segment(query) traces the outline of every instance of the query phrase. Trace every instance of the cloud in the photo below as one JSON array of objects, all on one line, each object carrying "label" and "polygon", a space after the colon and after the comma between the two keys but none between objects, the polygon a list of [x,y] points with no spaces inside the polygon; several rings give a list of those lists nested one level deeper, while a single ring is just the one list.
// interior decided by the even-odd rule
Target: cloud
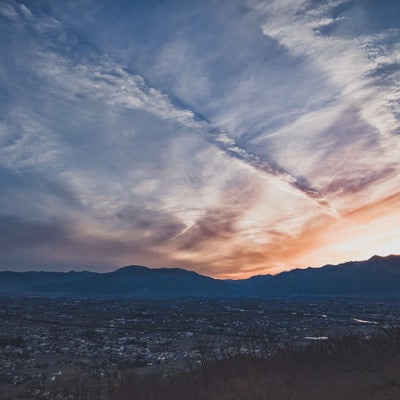
[{"label": "cloud", "polygon": [[[267,157],[262,158],[237,145],[234,139],[211,123],[204,117],[195,111],[175,104],[169,97],[158,90],[149,86],[141,76],[132,74],[111,60],[102,58],[98,59],[96,63],[83,62],[73,65],[60,55],[55,53],[37,49],[36,54],[38,58],[36,69],[40,71],[45,81],[49,80],[70,95],[82,96],[93,101],[101,101],[110,106],[120,108],[144,110],[163,120],[170,120],[182,126],[196,131],[210,143],[216,146],[226,154],[247,164],[258,172],[276,178],[277,184],[296,195],[306,196],[317,203],[324,210],[333,215],[337,215],[337,211],[332,208],[327,200],[315,189],[310,185],[304,177],[299,178],[294,176]],[[41,21],[37,25],[44,25]],[[60,28],[56,23],[56,29]]]},{"label": "cloud", "polygon": [[[45,221],[33,218],[23,219],[13,216],[0,216],[0,262],[3,269],[29,270],[35,268],[51,270],[58,269],[66,270],[77,269],[93,269],[93,264],[96,268],[107,269],[129,264],[133,257],[138,263],[152,261],[153,265],[162,266],[166,255],[156,246],[170,239],[182,229],[182,225],[172,216],[169,220],[167,215],[156,215],[152,212],[148,212],[146,217],[146,210],[141,209],[136,212],[130,211],[129,216],[130,227],[141,232],[141,237],[129,237],[129,235],[121,235],[112,237],[103,235],[101,231],[88,231],[80,226],[78,221],[56,219]],[[18,254],[13,250],[18,244]]]},{"label": "cloud", "polygon": [[243,215],[248,209],[258,202],[261,194],[261,190],[255,183],[247,181],[243,178],[236,178],[224,187],[218,200],[218,207],[207,209],[203,215],[188,229],[179,237],[179,250],[212,251],[224,242],[223,241],[230,240],[240,233],[237,225]]},{"label": "cloud", "polygon": [[11,20],[18,20],[19,15],[15,8],[10,4],[2,2],[1,4],[0,2],[0,14],[4,17],[5,17]]},{"label": "cloud", "polygon": [[[362,247],[381,248],[383,234],[354,228],[359,240],[353,237],[351,210],[360,208],[371,214],[370,229],[387,229],[388,243],[393,247],[394,226],[384,219],[396,210],[379,201],[398,192],[399,119],[399,31],[392,16],[398,5],[390,3],[390,13],[384,7],[352,1],[305,1],[300,0],[184,3],[100,2],[2,2],[0,8],[3,59],[0,64],[0,182],[3,188],[0,203],[8,243],[6,260],[22,268],[42,260],[60,266],[104,268],[135,262],[152,266],[177,265],[220,276],[240,276],[252,273],[279,270],[287,265],[302,266],[339,259],[344,241],[334,246],[337,235],[354,245],[353,251],[344,250],[346,256],[363,255]],[[380,206],[384,215],[374,216]]]},{"label": "cloud", "polygon": [[[397,240],[398,236],[397,222],[399,216],[400,195],[397,193],[364,206],[350,211],[340,219],[332,223],[327,216],[310,219],[302,230],[293,235],[280,233],[269,240],[267,244],[254,248],[239,248],[223,261],[211,262],[203,267],[212,274],[222,277],[231,277],[238,278],[259,273],[276,273],[283,269],[310,266],[320,266],[328,263],[335,264],[352,260],[359,260],[366,259],[376,254],[384,256],[395,253],[398,248]],[[235,271],[230,265],[240,265],[239,269]]]},{"label": "cloud", "polygon": [[[275,11],[272,19],[267,17],[267,21],[263,26],[263,33],[277,40],[293,54],[305,57],[315,68],[319,74],[324,74],[326,80],[333,85],[332,94],[340,97],[340,101],[348,104],[357,105],[363,118],[381,134],[385,137],[398,130],[399,121],[391,110],[389,98],[398,97],[398,86],[389,81],[387,85],[382,81],[383,77],[377,70],[385,65],[391,65],[396,57],[393,44],[398,42],[400,30],[393,28],[378,33],[361,30],[366,24],[364,14],[368,12],[368,7],[344,0],[324,3],[313,3],[313,7],[307,8],[307,2],[299,0],[294,8],[295,2],[274,2],[274,6],[268,8],[260,4],[255,5],[267,14],[271,8]],[[327,36],[314,27],[323,24],[327,17],[331,21],[338,25]],[[361,31],[349,36],[345,35],[346,30],[350,30],[355,19]],[[377,86],[372,78],[376,72],[379,77],[381,85]]]}]

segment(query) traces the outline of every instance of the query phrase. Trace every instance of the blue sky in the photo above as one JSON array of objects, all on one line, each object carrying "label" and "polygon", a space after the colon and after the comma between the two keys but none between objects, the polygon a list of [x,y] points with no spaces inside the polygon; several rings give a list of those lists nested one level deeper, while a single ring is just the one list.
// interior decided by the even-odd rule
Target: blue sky
[{"label": "blue sky", "polygon": [[106,271],[122,265],[181,266],[218,277],[237,277],[391,253],[400,253],[400,193],[399,189],[400,131],[400,5],[399,1],[323,1],[285,0],[257,1],[23,1],[0,1],[1,66],[0,70],[0,269],[88,269]]}]

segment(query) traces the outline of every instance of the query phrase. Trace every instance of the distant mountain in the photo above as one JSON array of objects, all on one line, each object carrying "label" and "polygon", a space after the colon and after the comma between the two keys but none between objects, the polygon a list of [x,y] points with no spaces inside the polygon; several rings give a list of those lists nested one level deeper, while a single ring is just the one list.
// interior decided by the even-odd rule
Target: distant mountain
[{"label": "distant mountain", "polygon": [[179,268],[165,268],[153,269],[141,266],[128,266],[109,273],[81,272],[0,272],[0,293],[51,296],[80,296],[97,297],[102,296],[148,298],[211,297],[270,297],[303,296],[400,296],[400,256],[393,255],[386,257],[375,256],[365,261],[343,263],[337,266],[329,265],[319,268],[296,269],[275,275],[262,275],[243,280],[218,280]]},{"label": "distant mountain", "polygon": [[218,280],[179,268],[165,268],[153,269],[142,266],[127,266],[109,273],[79,272],[70,272],[66,273],[58,272],[0,272],[0,293],[52,296],[86,296],[90,297],[109,296],[128,296],[148,298],[173,297],[220,297],[235,296],[238,283],[234,281]]},{"label": "distant mountain", "polygon": [[400,255],[392,255],[386,257],[374,256],[368,260],[364,261],[352,261],[337,265],[327,265],[323,267],[317,268],[296,269],[278,274],[274,276],[262,276],[250,278],[253,282],[251,290],[255,295],[280,296],[284,295],[297,296],[351,295],[354,296],[391,296],[393,295],[400,296]]}]

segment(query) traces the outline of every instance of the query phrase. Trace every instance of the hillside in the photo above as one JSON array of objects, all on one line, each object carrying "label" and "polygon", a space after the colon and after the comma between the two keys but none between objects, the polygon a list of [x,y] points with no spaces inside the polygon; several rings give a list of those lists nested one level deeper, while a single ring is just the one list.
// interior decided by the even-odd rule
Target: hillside
[{"label": "hillside", "polygon": [[400,296],[400,256],[392,255],[385,257],[375,256],[365,261],[353,261],[334,266],[328,265],[318,268],[297,269],[274,275],[262,275],[243,280],[219,280],[179,268],[163,268],[153,269],[142,266],[128,266],[109,273],[81,272],[0,272],[0,293],[24,295],[79,296],[115,296],[149,298],[210,297],[271,297],[294,296],[333,296],[337,295],[356,296]]}]

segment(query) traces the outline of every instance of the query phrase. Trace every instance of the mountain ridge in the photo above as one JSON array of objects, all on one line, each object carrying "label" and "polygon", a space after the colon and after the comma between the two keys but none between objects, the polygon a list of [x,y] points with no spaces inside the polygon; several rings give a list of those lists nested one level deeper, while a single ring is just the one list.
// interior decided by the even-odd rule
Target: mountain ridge
[{"label": "mountain ridge", "polygon": [[153,268],[137,265],[128,265],[109,272],[74,271],[64,272],[29,271],[24,272],[0,271],[0,294],[36,295],[97,297],[102,296],[148,298],[207,297],[274,297],[297,296],[350,296],[396,295],[400,297],[400,255],[390,255],[388,256],[374,256],[364,261],[350,261],[336,265],[328,264],[321,267],[296,268],[276,274],[256,275],[246,279],[235,280],[214,278],[181,268]]}]

